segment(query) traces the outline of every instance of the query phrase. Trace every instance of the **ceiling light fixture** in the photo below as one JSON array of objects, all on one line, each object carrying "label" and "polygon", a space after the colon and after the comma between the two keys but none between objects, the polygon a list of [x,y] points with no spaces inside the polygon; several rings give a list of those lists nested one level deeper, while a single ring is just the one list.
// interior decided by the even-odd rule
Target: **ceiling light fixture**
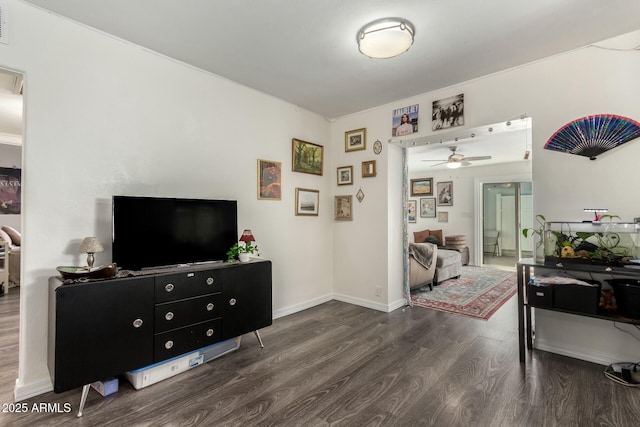
[{"label": "ceiling light fixture", "polygon": [[370,58],[383,59],[395,57],[408,50],[413,43],[415,31],[413,25],[409,21],[399,18],[384,18],[368,23],[357,32],[357,41],[360,52]]},{"label": "ceiling light fixture", "polygon": [[461,162],[453,161],[451,161],[446,163],[446,167],[450,169],[456,169],[460,167],[461,166]]}]

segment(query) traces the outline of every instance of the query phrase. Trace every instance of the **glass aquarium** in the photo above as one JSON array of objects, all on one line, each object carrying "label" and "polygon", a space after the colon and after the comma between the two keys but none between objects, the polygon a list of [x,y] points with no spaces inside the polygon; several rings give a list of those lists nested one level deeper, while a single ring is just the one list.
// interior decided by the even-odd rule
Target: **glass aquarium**
[{"label": "glass aquarium", "polygon": [[612,222],[557,222],[545,222],[544,240],[545,256],[545,262],[555,263],[560,261],[569,262],[591,264],[618,265],[635,264],[640,263],[640,223]]}]

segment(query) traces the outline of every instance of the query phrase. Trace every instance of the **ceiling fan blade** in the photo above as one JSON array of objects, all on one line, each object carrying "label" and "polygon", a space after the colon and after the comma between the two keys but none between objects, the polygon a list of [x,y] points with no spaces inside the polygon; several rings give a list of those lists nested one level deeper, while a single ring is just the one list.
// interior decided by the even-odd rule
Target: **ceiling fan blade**
[{"label": "ceiling fan blade", "polygon": [[434,167],[444,164],[448,163],[448,161],[442,161],[441,163],[437,163],[437,164],[430,165],[430,167]]},{"label": "ceiling fan blade", "polygon": [[461,160],[466,161],[472,161],[483,160],[487,160],[492,158],[492,156],[477,156],[473,157],[466,157],[463,159]]},{"label": "ceiling fan blade", "polygon": [[445,162],[449,160],[447,159],[424,159],[421,161],[440,162]]}]

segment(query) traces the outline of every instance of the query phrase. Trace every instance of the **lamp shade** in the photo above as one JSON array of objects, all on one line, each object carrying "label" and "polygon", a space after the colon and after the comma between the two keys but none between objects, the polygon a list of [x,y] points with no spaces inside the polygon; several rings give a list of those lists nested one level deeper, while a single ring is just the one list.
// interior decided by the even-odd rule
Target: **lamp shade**
[{"label": "lamp shade", "polygon": [[357,42],[361,53],[371,58],[381,59],[392,58],[408,50],[413,43],[415,31],[413,25],[409,21],[398,18],[384,18],[372,22],[366,25],[359,30],[357,34]]},{"label": "lamp shade", "polygon": [[104,250],[102,245],[96,237],[86,237],[81,244],[79,251],[81,253],[94,253],[101,252]]},{"label": "lamp shade", "polygon": [[250,229],[245,229],[242,234],[239,240],[243,242],[246,242],[255,241],[255,239]]}]

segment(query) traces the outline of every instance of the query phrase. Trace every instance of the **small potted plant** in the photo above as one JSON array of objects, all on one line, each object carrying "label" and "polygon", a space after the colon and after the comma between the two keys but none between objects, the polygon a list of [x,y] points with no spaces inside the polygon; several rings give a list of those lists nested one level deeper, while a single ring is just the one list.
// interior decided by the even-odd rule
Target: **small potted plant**
[{"label": "small potted plant", "polygon": [[242,262],[248,262],[251,254],[259,255],[258,247],[250,242],[245,242],[245,246],[238,243],[234,244],[226,254],[228,257],[228,262],[232,262],[236,259],[238,259]]}]

